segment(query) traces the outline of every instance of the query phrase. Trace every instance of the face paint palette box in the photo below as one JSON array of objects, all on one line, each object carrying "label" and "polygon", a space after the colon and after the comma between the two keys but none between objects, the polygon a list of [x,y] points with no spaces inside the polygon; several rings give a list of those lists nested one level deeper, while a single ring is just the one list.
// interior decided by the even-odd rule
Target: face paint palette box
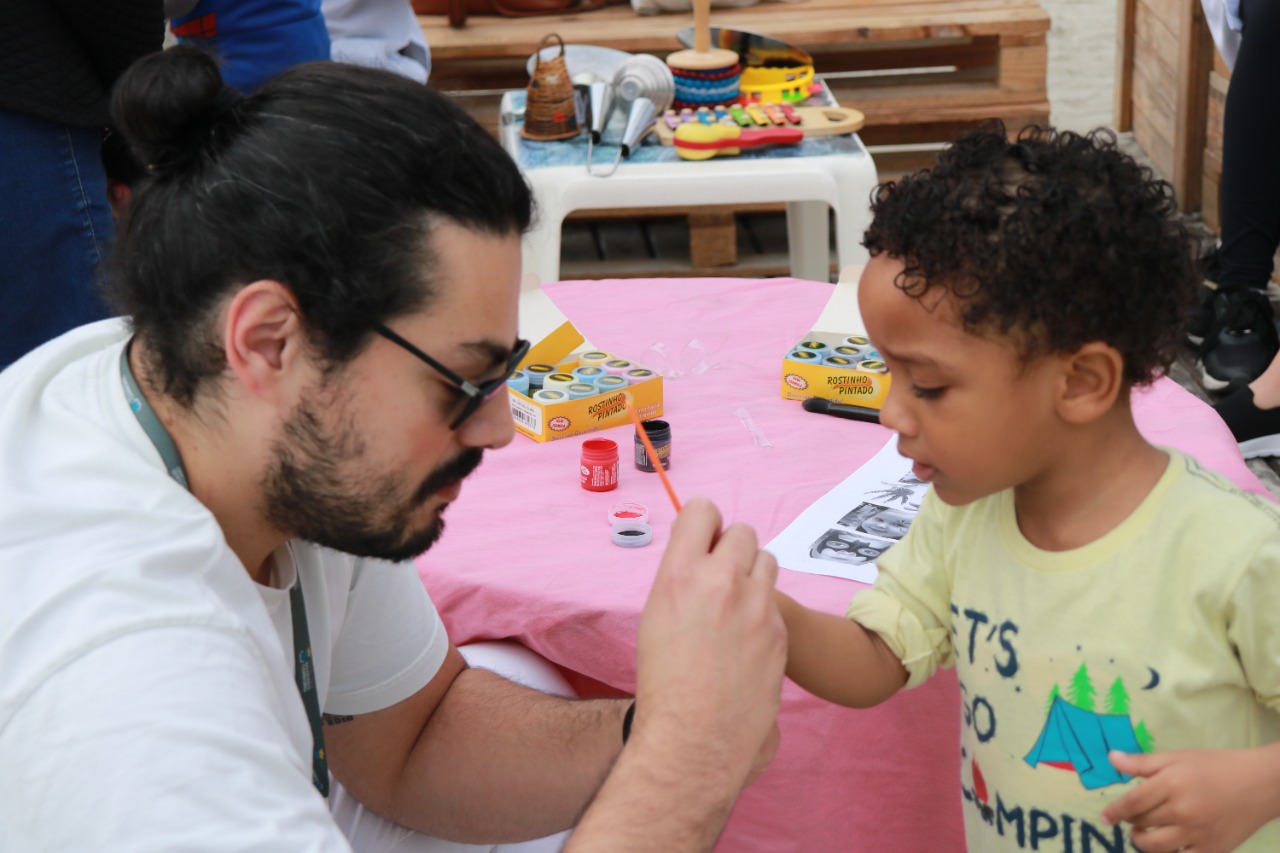
[{"label": "face paint palette box", "polygon": [[783,358],[780,388],[782,398],[797,400],[818,397],[847,404],[879,409],[887,396],[892,379],[883,359],[862,330],[863,326],[857,301],[857,288],[863,267],[855,265],[843,270],[830,298],[811,330],[789,347]]},{"label": "face paint palette box", "polygon": [[592,346],[546,294],[535,274],[528,274],[523,278],[519,303],[519,334],[533,343],[520,365],[520,377],[534,385],[522,391],[509,382],[508,399],[516,429],[535,441],[546,442],[631,423],[624,404],[628,397],[642,420],[663,415],[663,376],[617,354],[603,352]]}]

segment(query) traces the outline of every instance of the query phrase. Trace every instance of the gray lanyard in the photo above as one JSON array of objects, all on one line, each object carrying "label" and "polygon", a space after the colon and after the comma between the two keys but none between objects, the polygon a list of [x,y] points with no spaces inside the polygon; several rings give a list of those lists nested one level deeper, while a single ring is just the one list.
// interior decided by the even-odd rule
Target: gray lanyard
[{"label": "gray lanyard", "polygon": [[[319,702],[300,575],[290,591],[291,613],[293,632],[295,679],[305,707],[313,738],[313,783],[324,798],[329,796],[329,778]],[[122,351],[120,362],[121,379],[128,404],[143,430],[160,455],[169,475],[185,489],[190,487],[180,455],[171,437],[141,392],[129,366],[128,355],[131,340]]]}]

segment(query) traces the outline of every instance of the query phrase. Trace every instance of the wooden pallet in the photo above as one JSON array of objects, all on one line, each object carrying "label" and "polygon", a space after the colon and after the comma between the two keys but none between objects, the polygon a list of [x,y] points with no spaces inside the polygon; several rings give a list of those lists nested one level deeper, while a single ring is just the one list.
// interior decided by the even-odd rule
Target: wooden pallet
[{"label": "wooden pallet", "polygon": [[[634,211],[593,211],[570,214],[563,225],[561,252],[561,278],[586,279],[653,277],[762,277],[790,275],[786,219],[782,204],[755,204],[732,208],[720,207],[689,210],[675,208],[649,209],[639,218]],[[838,268],[833,247],[830,270],[833,274]]]},{"label": "wooden pallet", "polygon": [[[712,11],[712,24],[769,34],[807,50],[839,104],[862,110],[867,120],[859,135],[871,149],[882,180],[931,163],[938,149],[958,133],[991,118],[1003,119],[1012,133],[1026,125],[1048,123],[1049,105],[1046,87],[1048,15],[1036,0],[807,0],[793,4],[767,0],[755,6]],[[432,51],[431,85],[448,93],[496,135],[499,122],[499,102],[503,92],[528,85],[525,63],[546,35],[555,32],[568,44],[587,44],[665,57],[681,47],[674,34],[693,23],[692,13],[639,16],[626,4],[573,15],[520,18],[472,16],[463,29],[451,29],[442,15],[418,17]],[[730,208],[710,207],[690,211],[693,267],[672,274],[736,265]]]}]

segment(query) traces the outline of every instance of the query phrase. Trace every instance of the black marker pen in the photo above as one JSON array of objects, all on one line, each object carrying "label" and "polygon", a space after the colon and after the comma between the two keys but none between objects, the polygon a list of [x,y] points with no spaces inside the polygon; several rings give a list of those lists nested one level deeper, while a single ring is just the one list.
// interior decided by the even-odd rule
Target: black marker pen
[{"label": "black marker pen", "polygon": [[836,403],[820,397],[810,397],[803,400],[802,406],[806,411],[832,415],[838,417],[876,424],[880,423],[879,410],[866,407]]}]

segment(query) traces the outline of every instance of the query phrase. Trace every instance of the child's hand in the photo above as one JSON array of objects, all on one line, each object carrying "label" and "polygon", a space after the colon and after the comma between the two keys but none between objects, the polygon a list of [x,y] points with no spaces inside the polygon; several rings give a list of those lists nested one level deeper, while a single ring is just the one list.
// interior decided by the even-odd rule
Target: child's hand
[{"label": "child's hand", "polygon": [[1234,750],[1197,750],[1152,754],[1128,754],[1112,750],[1108,757],[1119,771],[1147,780],[1104,809],[1102,823],[1109,825],[1123,821],[1133,824],[1132,844],[1145,853],[1163,853],[1185,849],[1201,853],[1226,853],[1236,848],[1270,820],[1280,815],[1280,792],[1277,788],[1274,755],[1270,748]]}]

